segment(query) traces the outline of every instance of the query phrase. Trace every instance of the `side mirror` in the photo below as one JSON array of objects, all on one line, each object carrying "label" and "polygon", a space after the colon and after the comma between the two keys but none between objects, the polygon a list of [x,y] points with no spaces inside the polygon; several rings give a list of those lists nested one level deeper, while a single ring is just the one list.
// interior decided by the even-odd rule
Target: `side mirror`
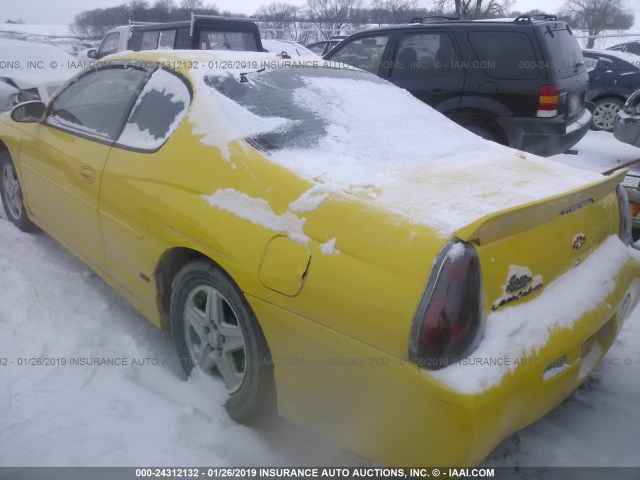
[{"label": "side mirror", "polygon": [[42,101],[28,101],[30,102],[25,102],[18,105],[12,110],[11,117],[14,121],[24,123],[39,122],[43,117],[47,106]]},{"label": "side mirror", "polygon": [[89,49],[86,54],[88,58],[92,58],[93,59],[97,58],[97,50],[95,49]]}]

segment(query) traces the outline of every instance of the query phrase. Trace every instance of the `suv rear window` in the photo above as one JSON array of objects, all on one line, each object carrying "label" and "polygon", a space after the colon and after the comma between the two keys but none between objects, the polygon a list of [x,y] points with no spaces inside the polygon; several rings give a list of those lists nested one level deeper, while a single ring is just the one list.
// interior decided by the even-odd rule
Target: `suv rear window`
[{"label": "suv rear window", "polygon": [[548,26],[541,26],[538,32],[545,50],[546,57],[558,77],[562,79],[577,75],[585,72],[584,59],[578,42],[569,29],[565,27],[554,29]]},{"label": "suv rear window", "polygon": [[538,69],[535,52],[529,36],[522,32],[469,32],[468,38],[480,62],[480,66],[489,77],[497,79],[536,79],[538,75]]},{"label": "suv rear window", "polygon": [[199,48],[203,50],[222,50],[245,51],[257,51],[257,44],[254,34],[249,32],[235,32],[213,31],[201,31]]}]

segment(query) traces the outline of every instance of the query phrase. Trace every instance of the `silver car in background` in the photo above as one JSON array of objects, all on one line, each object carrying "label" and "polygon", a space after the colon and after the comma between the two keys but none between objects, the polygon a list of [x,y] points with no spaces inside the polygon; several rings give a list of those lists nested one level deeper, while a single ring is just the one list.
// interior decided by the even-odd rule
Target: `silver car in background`
[{"label": "silver car in background", "polygon": [[11,39],[0,39],[0,112],[9,110],[16,104],[31,100],[40,100],[46,103],[56,90],[83,67],[82,63],[60,48],[51,45]]}]

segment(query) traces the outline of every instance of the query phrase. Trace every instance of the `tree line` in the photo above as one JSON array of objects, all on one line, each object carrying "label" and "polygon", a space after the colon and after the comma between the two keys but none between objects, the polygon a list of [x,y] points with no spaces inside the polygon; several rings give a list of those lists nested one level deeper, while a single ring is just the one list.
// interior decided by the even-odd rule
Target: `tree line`
[{"label": "tree line", "polygon": [[[634,17],[625,7],[625,0],[566,0],[557,12],[541,12],[537,10],[520,12],[510,10],[512,0],[307,0],[306,5],[299,7],[283,2],[274,2],[260,7],[251,18],[258,20],[266,37],[294,39],[303,43],[365,25],[405,23],[417,17],[442,16],[464,19],[479,19],[530,14],[555,13],[574,28],[587,31],[589,35],[595,36],[605,30],[625,30],[633,25]],[[172,0],[131,0],[115,7],[86,10],[77,15],[71,28],[77,36],[89,38],[101,38],[107,30],[119,25],[126,25],[129,21],[152,22],[164,22],[190,19],[191,13],[197,14],[248,17],[242,14],[219,10],[214,4],[204,4],[203,0],[182,0],[178,5]]]}]

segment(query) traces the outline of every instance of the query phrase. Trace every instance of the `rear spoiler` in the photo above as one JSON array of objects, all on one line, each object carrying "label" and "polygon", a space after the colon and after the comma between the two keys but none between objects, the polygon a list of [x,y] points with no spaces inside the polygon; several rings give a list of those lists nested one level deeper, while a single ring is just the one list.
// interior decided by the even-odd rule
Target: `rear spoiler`
[{"label": "rear spoiler", "polygon": [[466,242],[472,242],[482,245],[490,243],[498,239],[523,232],[550,221],[560,215],[566,215],[598,201],[614,191],[625,177],[627,170],[619,170],[609,176],[585,186],[571,191],[518,206],[487,215],[453,233],[456,237]]}]

